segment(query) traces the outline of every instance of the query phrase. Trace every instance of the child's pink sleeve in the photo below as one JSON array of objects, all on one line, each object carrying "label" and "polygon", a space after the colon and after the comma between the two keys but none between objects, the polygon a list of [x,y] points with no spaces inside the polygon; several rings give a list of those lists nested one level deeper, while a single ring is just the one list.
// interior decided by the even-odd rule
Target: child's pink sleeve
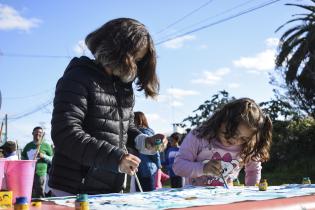
[{"label": "child's pink sleeve", "polygon": [[262,170],[261,162],[257,162],[251,161],[249,163],[245,165],[245,185],[248,186],[253,186],[260,181],[261,177],[261,168]]},{"label": "child's pink sleeve", "polygon": [[169,179],[170,178],[168,174],[164,173],[160,168],[161,172],[161,182],[163,183]]},{"label": "child's pink sleeve", "polygon": [[174,173],[179,176],[184,177],[188,177],[192,178],[202,176],[203,174],[203,165],[205,165],[201,162],[196,162],[197,157],[198,153],[198,148],[201,143],[201,140],[200,140],[190,132],[184,139],[181,145],[180,146],[179,152],[175,158],[175,160],[173,166]]},{"label": "child's pink sleeve", "polygon": [[155,189],[158,189],[162,188],[161,177],[162,176],[161,171],[162,173],[161,169],[158,169],[155,177]]}]

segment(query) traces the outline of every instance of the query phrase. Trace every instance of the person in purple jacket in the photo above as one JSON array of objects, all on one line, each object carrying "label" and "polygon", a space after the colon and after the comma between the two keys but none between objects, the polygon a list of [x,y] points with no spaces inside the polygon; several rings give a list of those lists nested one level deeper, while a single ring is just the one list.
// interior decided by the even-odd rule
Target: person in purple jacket
[{"label": "person in purple jacket", "polygon": [[179,176],[185,177],[185,184],[199,186],[224,186],[232,184],[234,179],[236,179],[241,169],[245,166],[245,185],[254,185],[260,181],[261,175],[261,162],[266,162],[269,158],[269,152],[272,139],[272,122],[270,118],[263,113],[260,107],[256,104],[254,100],[247,98],[242,98],[230,102],[217,111],[207,120],[187,134],[182,143],[173,165],[174,172]]}]

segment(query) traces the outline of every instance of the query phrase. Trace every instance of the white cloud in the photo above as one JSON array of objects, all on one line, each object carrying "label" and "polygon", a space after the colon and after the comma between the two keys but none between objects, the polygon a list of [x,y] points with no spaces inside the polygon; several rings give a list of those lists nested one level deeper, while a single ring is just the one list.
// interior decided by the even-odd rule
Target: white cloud
[{"label": "white cloud", "polygon": [[276,49],[279,43],[279,39],[277,38],[273,38],[273,37],[265,40],[266,47],[267,49],[253,56],[243,57],[237,60],[234,60],[233,63],[235,67],[244,68],[250,73],[259,74],[263,72],[266,72],[270,70],[274,69],[275,65]]},{"label": "white cloud", "polygon": [[84,55],[92,58],[93,56],[90,51],[87,47],[84,40],[80,40],[74,47],[73,49],[76,55],[80,56]]},{"label": "white cloud", "polygon": [[230,69],[228,68],[221,68],[217,70],[216,69],[215,74],[219,76],[223,76],[229,73],[230,71]]},{"label": "white cloud", "polygon": [[199,79],[195,79],[191,81],[192,83],[199,84],[213,85],[218,83],[218,82],[222,80],[222,77],[228,74],[229,74],[230,70],[229,68],[221,68],[212,72],[208,71],[204,71]]},{"label": "white cloud", "polygon": [[157,101],[162,103],[167,101],[168,100],[168,96],[166,95],[160,94],[159,96],[158,94]]},{"label": "white cloud", "polygon": [[229,83],[228,86],[228,88],[233,89],[239,88],[240,86],[240,84],[236,83]]},{"label": "white cloud", "polygon": [[189,41],[196,39],[196,37],[192,35],[187,35],[185,36],[179,37],[172,40],[168,41],[163,44],[164,47],[167,48],[175,49],[182,48],[184,46],[184,42]]},{"label": "white cloud", "polygon": [[203,44],[198,47],[200,49],[208,49],[208,45],[207,44]]},{"label": "white cloud", "polygon": [[247,70],[247,74],[248,73],[255,75],[260,75],[262,72],[255,70]]},{"label": "white cloud", "polygon": [[252,57],[242,57],[238,60],[233,61],[234,66],[241,68],[244,68],[251,71],[265,72],[270,70],[274,68],[275,64],[275,55],[276,51],[273,49],[268,49]]},{"label": "white cloud", "polygon": [[195,91],[191,90],[187,90],[175,88],[169,88],[171,89],[167,89],[167,92],[172,98],[177,99],[182,99],[187,96],[189,96],[198,95],[199,93]]},{"label": "white cloud", "polygon": [[199,92],[191,90],[187,90],[176,88],[170,88],[166,90],[167,94],[163,95],[159,95],[157,101],[160,103],[165,103],[169,105],[169,106],[176,107],[183,106],[184,104],[183,99],[184,101],[185,97],[199,95]]},{"label": "white cloud", "polygon": [[277,38],[268,38],[265,42],[268,48],[273,48],[277,47],[279,43],[279,39]]},{"label": "white cloud", "polygon": [[171,101],[170,106],[175,107],[183,106],[184,104],[182,102],[178,101]]},{"label": "white cloud", "polygon": [[28,31],[32,28],[36,27],[42,22],[41,20],[36,18],[32,18],[28,19],[21,16],[18,11],[11,7],[3,4],[0,4],[0,30],[10,30],[17,29],[21,30]]},{"label": "white cloud", "polygon": [[147,113],[146,116],[149,122],[152,122],[160,120],[161,118],[158,114],[154,113]]}]

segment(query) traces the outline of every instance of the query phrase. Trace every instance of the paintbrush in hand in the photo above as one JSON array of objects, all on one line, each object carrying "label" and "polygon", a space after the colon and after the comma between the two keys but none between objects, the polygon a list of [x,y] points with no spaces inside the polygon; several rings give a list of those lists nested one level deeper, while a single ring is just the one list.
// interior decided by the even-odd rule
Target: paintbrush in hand
[{"label": "paintbrush in hand", "polygon": [[[140,191],[141,192],[143,192],[143,190],[140,183],[139,179],[136,172],[135,174],[134,174],[134,175],[136,183],[137,184]],[[126,154],[128,154],[128,151],[125,145],[124,147],[125,152],[126,150]]]},{"label": "paintbrush in hand", "polygon": [[229,189],[229,188],[223,175],[223,169],[221,172],[221,177],[223,180],[224,184],[224,188]]}]

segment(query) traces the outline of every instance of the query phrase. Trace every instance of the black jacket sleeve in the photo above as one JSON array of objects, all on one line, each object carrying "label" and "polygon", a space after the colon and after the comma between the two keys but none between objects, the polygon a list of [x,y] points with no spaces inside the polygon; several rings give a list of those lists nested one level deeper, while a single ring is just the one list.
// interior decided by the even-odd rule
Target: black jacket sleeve
[{"label": "black jacket sleeve", "polygon": [[141,133],[137,128],[134,123],[134,117],[133,110],[130,115],[129,124],[128,133],[127,148],[130,149],[128,150],[133,152],[131,153],[137,154],[137,150],[135,146],[135,141],[134,141],[137,135],[141,134]]}]

